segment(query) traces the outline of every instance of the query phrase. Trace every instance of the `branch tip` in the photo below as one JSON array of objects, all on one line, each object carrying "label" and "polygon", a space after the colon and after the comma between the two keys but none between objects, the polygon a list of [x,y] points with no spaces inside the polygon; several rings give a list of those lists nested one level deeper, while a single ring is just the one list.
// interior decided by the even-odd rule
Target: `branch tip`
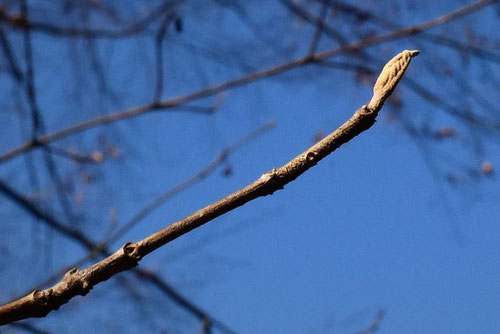
[{"label": "branch tip", "polygon": [[408,52],[412,58],[415,57],[420,54],[420,51],[418,50],[405,50],[408,51]]},{"label": "branch tip", "polygon": [[411,61],[411,59],[419,54],[419,50],[404,50],[391,59],[383,68],[373,88],[373,96],[369,103],[367,108],[377,113],[382,107],[385,101],[392,93],[403,76]]}]

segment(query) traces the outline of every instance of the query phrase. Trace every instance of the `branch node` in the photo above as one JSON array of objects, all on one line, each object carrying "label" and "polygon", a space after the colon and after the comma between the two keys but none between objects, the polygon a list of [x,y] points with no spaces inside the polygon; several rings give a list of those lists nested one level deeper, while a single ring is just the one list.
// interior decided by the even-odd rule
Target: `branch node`
[{"label": "branch node", "polygon": [[276,171],[277,171],[274,167],[273,169],[263,174],[260,178],[261,181],[265,183],[268,183],[272,178],[276,177]]},{"label": "branch node", "polygon": [[71,269],[64,275],[63,279],[67,280],[67,279],[78,272],[78,270],[76,267]]},{"label": "branch node", "polygon": [[308,166],[312,166],[316,165],[318,161],[317,160],[317,156],[318,156],[317,152],[313,151],[310,151],[306,153],[305,158],[306,163]]},{"label": "branch node", "polygon": [[140,253],[139,247],[137,243],[129,242],[127,242],[122,248],[123,252],[128,258],[132,260],[136,263],[141,260],[142,257]]},{"label": "branch node", "polygon": [[266,173],[262,175],[260,179],[264,184],[264,195],[269,195],[273,194],[276,190],[279,190],[284,188],[282,184],[279,181],[280,177],[279,175],[279,171],[275,168],[273,168],[273,169]]},{"label": "branch node", "polygon": [[363,105],[355,112],[357,113],[364,116],[367,116],[375,113],[376,111],[372,109],[368,106],[367,105]]},{"label": "branch node", "polygon": [[50,295],[52,291],[52,289],[48,290],[48,292],[47,292],[43,290],[35,289],[32,293],[32,297],[34,302],[40,305],[47,305],[48,299],[48,295]]}]

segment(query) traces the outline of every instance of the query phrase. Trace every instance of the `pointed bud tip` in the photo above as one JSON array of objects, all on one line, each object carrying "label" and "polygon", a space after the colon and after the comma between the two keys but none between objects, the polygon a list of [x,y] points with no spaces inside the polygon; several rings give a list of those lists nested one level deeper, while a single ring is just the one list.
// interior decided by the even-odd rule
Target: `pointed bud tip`
[{"label": "pointed bud tip", "polygon": [[419,55],[420,51],[416,50],[407,50],[409,53],[411,57],[417,57],[415,56]]}]

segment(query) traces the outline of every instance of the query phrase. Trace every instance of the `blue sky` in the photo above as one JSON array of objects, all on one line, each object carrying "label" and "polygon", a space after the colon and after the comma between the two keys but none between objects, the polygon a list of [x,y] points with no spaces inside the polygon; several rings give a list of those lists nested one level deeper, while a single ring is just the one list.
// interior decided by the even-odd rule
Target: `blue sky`
[{"label": "blue sky", "polygon": [[[140,265],[158,272],[186,296],[239,333],[355,333],[369,326],[380,309],[385,311],[379,333],[492,333],[500,330],[500,240],[498,179],[484,177],[452,186],[446,182],[445,172],[461,172],[459,163],[479,168],[486,159],[498,167],[498,134],[485,135],[479,152],[470,149],[469,130],[402,84],[396,89],[403,99],[403,108],[386,105],[373,127],[321,161],[318,165],[274,195],[253,201],[168,244],[141,261]],[[75,180],[75,188],[84,195],[84,204],[75,204],[75,211],[84,217],[83,229],[98,241],[110,227],[111,211],[117,212],[120,225],[158,195],[206,166],[222,149],[270,120],[277,126],[230,155],[228,162],[207,178],[167,202],[113,245],[114,250],[130,239],[136,241],[254,181],[269,169],[281,166],[313,144],[316,133],[333,131],[371,98],[371,86],[353,80],[353,72],[319,67],[304,67],[228,91],[219,110],[213,115],[161,111],[85,132],[58,142],[59,146],[95,150],[100,135],[120,150],[121,156],[85,170],[96,176],[97,181],[88,185]],[[278,3],[262,2],[248,6],[248,13],[259,25],[289,19],[264,35],[277,39],[276,50],[290,50],[277,58],[274,48],[258,40],[235,15],[187,5],[181,7],[185,30],[166,42],[166,73],[164,98],[174,97],[251,72],[232,63],[242,57],[254,68],[267,67],[302,56],[315,29],[296,23]],[[35,44],[35,56],[42,65],[37,75],[41,109],[46,111],[48,132],[97,116],[149,102],[153,86],[153,49],[146,39],[98,44],[98,54],[104,59],[106,75],[113,79],[112,88],[120,99],[117,106],[105,99],[100,99],[84,62],[64,62],[65,73],[51,80],[64,54],[79,45],[55,47],[50,37],[40,37]],[[117,288],[116,279],[98,285],[87,297],[78,297],[58,311],[33,323],[42,328],[57,332],[95,327],[104,332],[133,332],[145,325],[157,331],[168,327],[175,333],[193,332],[199,325],[143,282],[132,281],[143,301],[129,304],[130,294]],[[36,252],[56,236],[29,227],[19,233],[12,220],[22,215],[14,206],[0,204],[8,221],[2,229],[14,235],[10,250],[19,266],[1,264],[16,295],[83,254],[80,247],[61,239],[41,253]],[[413,79],[448,100],[459,93],[451,79],[433,75],[431,64],[445,58],[453,68],[462,68],[466,83],[494,102],[499,89],[482,83],[482,76],[498,77],[498,63],[483,63],[473,58],[466,67],[451,51],[408,38],[368,48],[368,55],[383,62],[404,49],[421,49],[405,76]],[[428,121],[435,129],[455,123],[460,135],[454,142],[414,141],[398,120],[391,117],[396,111],[417,123]],[[493,8],[486,9],[432,31],[462,39],[463,27],[472,23],[477,33],[491,35],[497,23]],[[408,19],[406,24],[423,22],[468,2],[422,2],[415,11],[402,10],[399,17]],[[1,175],[22,190],[30,184],[23,173],[15,172],[25,166],[21,158],[8,163]],[[18,126],[12,126],[2,137],[2,153],[20,142]],[[187,42],[219,52],[216,62],[185,50]],[[68,177],[78,175],[72,163],[61,159],[60,165]],[[47,176],[40,177],[50,199],[53,194]],[[319,50],[331,49],[333,42],[323,36]],[[216,96],[191,103],[200,106],[212,105]],[[356,62],[379,70],[384,63],[365,63],[360,58]],[[476,107],[462,96],[450,102]],[[4,113],[2,122],[14,122],[18,116]],[[74,82],[72,72],[90,76]],[[24,243],[31,245],[15,253],[15,244]],[[231,177],[224,176],[221,169],[231,166]],[[29,273],[25,281],[14,278]],[[90,93],[79,95],[79,86]],[[350,60],[347,55],[332,60]]]}]

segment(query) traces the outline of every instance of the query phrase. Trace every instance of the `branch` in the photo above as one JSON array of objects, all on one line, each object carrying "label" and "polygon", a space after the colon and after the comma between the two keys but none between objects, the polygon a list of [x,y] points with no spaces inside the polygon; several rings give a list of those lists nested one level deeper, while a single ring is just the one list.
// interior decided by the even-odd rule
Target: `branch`
[{"label": "branch", "polygon": [[[12,189],[4,183],[0,181],[0,191],[13,200],[20,206],[31,213],[34,216],[44,221],[52,228],[71,239],[76,241],[85,248],[90,251],[97,251],[102,255],[107,257],[111,256],[111,252],[107,249],[106,245],[99,245],[87,237],[81,232],[73,227],[65,225],[52,216],[44,212],[35,205]],[[201,309],[179,293],[170,285],[153,272],[139,268],[133,268],[133,273],[142,280],[146,280],[150,282],[166,295],[172,299],[176,303],[184,308],[199,319],[202,320],[208,319],[224,333],[235,333],[230,328]],[[11,321],[4,322],[3,305],[0,309],[0,326],[18,320],[25,319],[26,317],[17,318]],[[6,306],[16,303],[15,301],[5,305]],[[18,299],[23,300],[24,298]]]},{"label": "branch", "polygon": [[[209,163],[202,169],[196,173],[163,193],[136,213],[128,220],[116,231],[110,236],[100,243],[95,243],[93,249],[89,249],[89,253],[78,260],[62,268],[56,273],[37,285],[36,287],[42,287],[53,283],[67,271],[72,268],[83,265],[87,262],[92,260],[99,254],[107,256],[111,253],[107,251],[107,247],[117,240],[139,223],[152,212],[163,204],[163,203],[207,177],[229,158],[231,154],[243,146],[267,131],[271,130],[275,125],[275,121],[270,121],[257,129],[249,133],[232,144],[226,147]],[[0,186],[2,185],[0,180]]]},{"label": "branch", "polygon": [[372,334],[376,332],[380,327],[382,321],[385,316],[385,311],[382,309],[376,313],[375,317],[372,322],[368,327],[363,330],[357,332],[356,334]]},{"label": "branch", "polygon": [[374,97],[368,105],[364,105],[354,113],[352,117],[335,131],[280,168],[272,170],[264,174],[253,183],[230,195],[145,238],[137,243],[129,242],[113,254],[86,269],[80,270],[74,268],[67,272],[59,283],[45,290],[36,290],[22,298],[0,307],[0,325],[32,317],[42,317],[61,306],[77,295],[86,295],[95,285],[108,279],[120,272],[134,268],[143,257],[171,241],[208,222],[254,199],[272,194],[294,180],[336,149],[373,125],[386,99],[393,90],[409,65],[412,57],[416,56],[419,52],[406,50],[395,57],[384,68],[374,88]]},{"label": "branch", "polygon": [[341,47],[310,55],[266,69],[254,72],[239,78],[206,88],[190,94],[174,98],[157,103],[151,103],[85,121],[61,130],[40,137],[35,140],[27,142],[7,152],[0,156],[0,164],[41,145],[75,134],[94,127],[137,116],[156,110],[173,108],[198,99],[203,98],[265,78],[274,76],[295,68],[322,61],[337,55],[359,51],[364,48],[384,42],[418,34],[435,26],[443,24],[462,17],[497,1],[498,0],[480,0],[455,11],[420,24],[395,30],[388,33],[366,38]]},{"label": "branch", "polygon": [[[87,261],[92,259],[99,254],[105,257],[110,256],[111,252],[108,250],[108,246],[120,236],[131,228],[151,212],[165,201],[185,189],[206,177],[228,158],[230,154],[265,132],[273,128],[275,124],[274,122],[269,122],[246,135],[227,147],[210,163],[203,169],[193,176],[189,178],[163,194],[146,207],[139,212],[109,238],[99,244],[94,242],[79,231],[60,222],[49,214],[41,210],[27,199],[12,189],[6,184],[0,181],[0,191],[13,200],[20,206],[36,217],[41,219],[58,232],[76,241],[86,248],[89,252],[86,256],[72,264],[60,273],[58,273],[37,286],[42,286],[50,283],[59,277],[71,267],[82,265]],[[201,321],[208,321],[214,327],[225,333],[235,333],[232,329],[203,310],[180,294],[170,285],[153,272],[144,269],[134,268],[133,273],[141,279],[149,281],[175,302],[195,316]],[[49,148],[48,144],[43,148]]]},{"label": "branch", "polygon": [[20,30],[29,31],[55,37],[70,38],[112,39],[120,39],[136,35],[143,32],[159,18],[169,11],[175,11],[176,2],[165,1],[158,7],[151,9],[150,13],[137,21],[120,30],[93,29],[68,27],[53,25],[47,23],[34,21],[29,20],[26,16],[21,13],[17,13],[11,14],[7,13],[5,7],[0,7],[0,24],[5,22],[10,28]]},{"label": "branch", "polygon": [[28,323],[18,322],[20,323],[14,323],[10,325],[14,328],[22,329],[24,332],[36,334],[50,334],[50,332],[40,329]]},{"label": "branch", "polygon": [[[469,53],[473,55],[496,63],[500,63],[500,55],[487,49],[468,43],[464,43],[458,40],[453,39],[447,36],[432,34],[434,33],[421,32],[417,37],[437,45],[446,46],[455,50]],[[387,29],[397,29],[401,28],[401,25],[382,17],[374,15],[372,12],[337,0],[335,3],[335,9],[341,10],[347,14],[350,14],[362,17],[372,21],[374,24]]]}]

